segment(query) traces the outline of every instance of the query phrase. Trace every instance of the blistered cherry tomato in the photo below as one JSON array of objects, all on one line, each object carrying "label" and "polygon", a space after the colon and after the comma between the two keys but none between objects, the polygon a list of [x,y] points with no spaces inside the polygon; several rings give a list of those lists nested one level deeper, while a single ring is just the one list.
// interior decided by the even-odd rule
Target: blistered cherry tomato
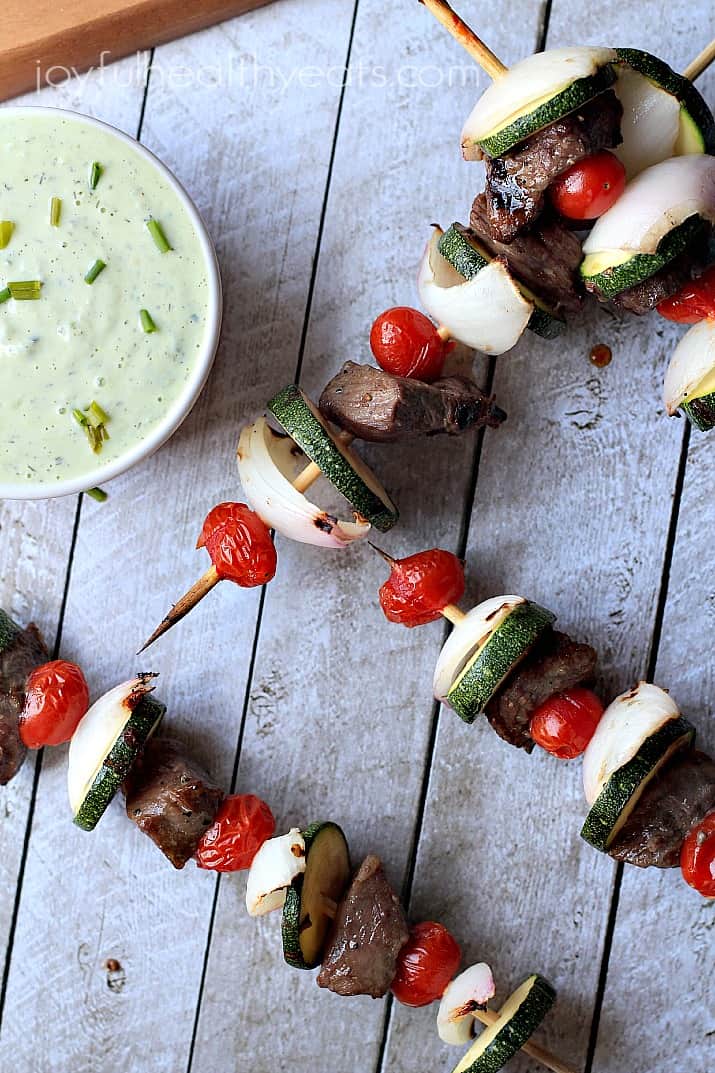
[{"label": "blistered cherry tomato", "polygon": [[462,599],[465,588],[464,564],[458,557],[443,549],[434,549],[418,553],[403,559],[389,559],[391,570],[390,576],[379,590],[379,598],[382,609],[389,621],[412,627],[428,623],[439,618],[443,608]]},{"label": "blistered cherry tomato", "polygon": [[702,822],[690,831],[683,843],[680,860],[682,874],[686,882],[704,896],[710,898],[715,898],[715,812],[711,812]]},{"label": "blistered cherry tomato", "polygon": [[605,708],[596,694],[586,688],[576,687],[569,690],[555,694],[537,709],[532,717],[530,729],[531,736],[536,743],[554,756],[564,759],[571,759],[583,753],[594,733]]},{"label": "blistered cherry tomato", "polygon": [[198,867],[223,872],[229,872],[250,868],[253,859],[264,842],[272,837],[275,831],[275,821],[269,806],[259,798],[251,794],[227,796],[219,809],[213,824],[206,831],[200,840],[195,856]]},{"label": "blistered cherry tomato", "polygon": [[688,282],[674,295],[660,302],[656,307],[659,313],[667,319],[678,323],[691,324],[696,323],[704,319],[715,317],[715,265],[713,265],[698,278]]},{"label": "blistered cherry tomato", "polygon": [[276,550],[268,528],[259,516],[247,504],[229,502],[217,505],[208,513],[196,547],[206,547],[221,580],[230,580],[243,587],[259,586],[267,583],[274,577],[277,564]]},{"label": "blistered cherry tomato", "polygon": [[38,749],[47,745],[58,745],[69,740],[89,706],[89,690],[82,671],[76,664],[61,659],[41,665],[31,673],[27,680],[25,703],[19,719],[19,731],[21,739],[29,749]]},{"label": "blistered cherry tomato", "polygon": [[446,356],[454,346],[452,342],[443,340],[431,320],[419,311],[409,307],[393,307],[380,314],[372,325],[370,336],[370,346],[377,362],[386,372],[427,382],[438,379],[442,372]]},{"label": "blistered cherry tomato", "polygon": [[453,936],[443,925],[433,922],[423,922],[410,928],[410,937],[398,956],[396,974],[390,987],[397,1000],[408,1006],[419,1007],[427,1005],[441,998],[448,985],[457,973],[461,958],[460,948]]},{"label": "blistered cherry tomato", "polygon": [[584,158],[562,173],[550,187],[550,196],[556,210],[564,217],[577,220],[590,220],[599,217],[612,207],[624,191],[626,183],[625,168],[618,158],[605,150]]}]

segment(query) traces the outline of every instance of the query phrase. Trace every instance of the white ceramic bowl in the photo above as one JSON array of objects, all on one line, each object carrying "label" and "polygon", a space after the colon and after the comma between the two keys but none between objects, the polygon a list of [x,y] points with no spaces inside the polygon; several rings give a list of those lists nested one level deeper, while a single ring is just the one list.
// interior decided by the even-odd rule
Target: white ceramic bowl
[{"label": "white ceramic bowl", "polygon": [[90,117],[64,109],[29,106],[9,106],[0,110],[0,117],[25,113],[33,115],[60,116],[88,126],[100,128],[125,144],[151,164],[176,193],[194,227],[202,250],[208,286],[207,331],[195,361],[195,365],[180,395],[174,400],[162,419],[145,438],[110,463],[96,466],[84,475],[51,482],[23,483],[0,483],[0,499],[32,500],[52,498],[83,492],[111,480],[151,455],[173,435],[193,408],[206,382],[215,358],[219,340],[223,309],[221,280],[215,248],[200,213],[183,187],[167,167],[152,153],[137,141],[113,126]]}]

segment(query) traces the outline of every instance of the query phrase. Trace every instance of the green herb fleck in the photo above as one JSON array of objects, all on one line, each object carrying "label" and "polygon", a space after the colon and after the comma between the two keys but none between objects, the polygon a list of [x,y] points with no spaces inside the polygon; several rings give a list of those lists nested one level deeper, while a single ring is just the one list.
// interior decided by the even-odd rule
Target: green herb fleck
[{"label": "green herb fleck", "polygon": [[173,248],[168,241],[160,223],[153,218],[148,221],[146,225],[157,247],[161,253],[170,252]]},{"label": "green herb fleck", "polygon": [[140,312],[141,325],[145,333],[155,333],[158,329],[150,313],[146,309],[142,309]]},{"label": "green herb fleck", "polygon": [[13,221],[2,220],[0,223],[0,249],[5,249],[9,244],[14,233],[15,225]]},{"label": "green herb fleck", "polygon": [[42,282],[36,280],[32,281],[26,281],[8,282],[7,286],[12,296],[16,301],[31,300],[37,300],[41,297]]},{"label": "green herb fleck", "polygon": [[110,418],[99,404],[94,401],[84,410],[75,407],[72,411],[72,415],[76,422],[84,429],[89,443],[94,453],[100,453],[103,442],[110,438],[106,428],[106,423]]},{"label": "green herb fleck", "polygon": [[0,304],[3,304],[9,300],[12,296],[10,289],[6,287],[0,291]]},{"label": "green herb fleck", "polygon": [[96,189],[104,170],[101,164],[95,161],[91,164],[89,180],[90,189],[94,190]]},{"label": "green herb fleck", "polygon": [[58,197],[54,197],[51,199],[50,214],[50,222],[52,227],[59,227],[62,208],[62,200]]},{"label": "green herb fleck", "polygon": [[89,285],[93,284],[97,278],[106,267],[106,263],[100,259],[97,259],[85,275],[83,280]]},{"label": "green herb fleck", "polygon": [[108,493],[99,487],[95,487],[87,490],[87,495],[96,501],[102,503],[108,499]]}]

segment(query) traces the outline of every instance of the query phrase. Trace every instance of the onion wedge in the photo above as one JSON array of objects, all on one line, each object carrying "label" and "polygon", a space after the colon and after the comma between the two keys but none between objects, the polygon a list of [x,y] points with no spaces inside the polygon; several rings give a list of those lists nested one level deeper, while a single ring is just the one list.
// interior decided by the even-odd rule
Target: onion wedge
[{"label": "onion wedge", "polygon": [[642,74],[628,67],[619,68],[615,91],[623,107],[623,116],[621,122],[622,145],[612,150],[625,166],[628,179],[632,179],[643,170],[674,155],[680,129],[680,103],[674,95],[656,85]]},{"label": "onion wedge", "polygon": [[686,333],[675,348],[665,376],[664,387],[664,400],[668,414],[672,416],[686,400],[706,393],[709,386],[704,382],[713,379],[713,385],[709,390],[715,392],[715,320],[705,319],[694,325]]},{"label": "onion wedge", "polygon": [[368,522],[358,519],[353,522],[339,519],[318,507],[293,487],[298,449],[288,436],[275,432],[262,416],[254,424],[243,427],[237,450],[238,469],[246,500],[267,525],[289,538],[303,543],[338,549],[366,536],[372,528]]},{"label": "onion wedge", "polygon": [[633,758],[646,740],[670,720],[679,718],[681,713],[669,694],[653,684],[641,682],[632,689],[616,698],[605,711],[583,756],[583,779],[585,796],[588,804],[592,805],[611,776]]},{"label": "onion wedge", "polygon": [[293,828],[287,834],[265,841],[254,858],[248,874],[246,894],[246,904],[249,915],[258,916],[282,908],[285,902],[287,889],[297,877],[305,871],[306,865],[305,843],[299,828]]},{"label": "onion wedge", "polygon": [[453,684],[471,657],[487,640],[491,634],[509,615],[516,606],[527,602],[523,596],[505,595],[491,598],[481,603],[467,613],[466,617],[455,626],[442,648],[436,664],[433,681],[434,697],[444,703]]},{"label": "onion wedge", "polygon": [[534,310],[534,304],[526,300],[503,262],[496,259],[482,269],[471,279],[466,281],[439,252],[438,243],[443,231],[439,228],[435,228],[424,254],[418,278],[418,288],[423,305],[429,314],[449,331],[451,336],[466,345],[491,355],[499,355],[512,348],[522,335]]},{"label": "onion wedge", "polygon": [[647,168],[628,184],[623,194],[613,207],[598,219],[583,246],[584,254],[615,250],[646,254],[655,254],[663,238],[690,217],[697,215],[715,223],[715,157],[703,154],[691,154],[668,159]]},{"label": "onion wedge", "polygon": [[462,1045],[471,1041],[473,1034],[474,1010],[484,1009],[495,993],[495,985],[490,967],[485,963],[478,963],[465,970],[449,984],[442,997],[437,1016],[437,1027],[440,1038],[443,1042],[454,1045]]}]

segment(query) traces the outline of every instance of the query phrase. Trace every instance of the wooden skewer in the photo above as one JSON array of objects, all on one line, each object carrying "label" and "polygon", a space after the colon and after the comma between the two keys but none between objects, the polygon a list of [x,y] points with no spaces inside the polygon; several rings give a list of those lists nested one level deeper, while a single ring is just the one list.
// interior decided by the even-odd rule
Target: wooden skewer
[{"label": "wooden skewer", "polygon": [[509,70],[488,47],[454,11],[446,0],[420,0],[436,18],[494,81],[500,80]]},{"label": "wooden skewer", "polygon": [[[568,1066],[557,1057],[547,1050],[536,1044],[527,1042],[521,1049],[554,1073],[575,1073],[572,1067]],[[473,1010],[473,1016],[487,1026],[491,1026],[497,1021],[499,1016],[494,1010]]]},{"label": "wooden skewer", "polygon": [[712,64],[715,59],[715,39],[713,39],[686,68],[683,72],[684,77],[691,81],[696,79]]}]

